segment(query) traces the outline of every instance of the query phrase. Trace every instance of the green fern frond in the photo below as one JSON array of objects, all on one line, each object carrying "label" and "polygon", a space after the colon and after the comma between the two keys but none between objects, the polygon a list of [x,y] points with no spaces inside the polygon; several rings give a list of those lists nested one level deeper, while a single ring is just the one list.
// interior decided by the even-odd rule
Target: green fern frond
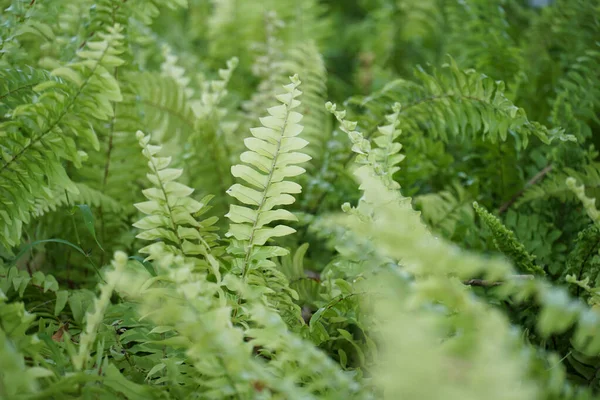
[{"label": "green fern frond", "polygon": [[340,124],[342,131],[346,132],[353,144],[352,151],[357,154],[355,162],[360,165],[369,165],[381,179],[385,186],[392,190],[400,188],[399,184],[394,180],[393,175],[401,169],[397,166],[405,157],[401,152],[402,144],[395,142],[402,132],[400,128],[401,120],[400,116],[402,108],[399,103],[395,103],[392,107],[393,113],[385,116],[384,122],[388,124],[376,127],[378,134],[372,141],[378,146],[372,147],[368,138],[365,138],[363,134],[356,130],[357,126],[357,122],[351,121],[345,119],[346,111],[338,111],[336,105],[328,102],[325,107],[336,117]]},{"label": "green fern frond", "polygon": [[600,186],[600,164],[593,162],[583,166],[579,171],[572,168],[565,168],[561,171],[558,171],[550,174],[541,182],[531,186],[525,191],[521,198],[515,202],[515,206],[519,207],[529,202],[548,199],[555,198],[563,202],[575,200],[576,196],[569,188],[566,183],[567,178],[572,177],[586,186],[587,189],[595,196],[600,195],[597,190]]},{"label": "green fern frond", "polygon": [[217,217],[211,217],[199,222],[195,217],[204,213],[208,202],[211,198],[205,198],[201,203],[189,197],[194,190],[176,181],[184,171],[180,169],[168,168],[172,158],[157,156],[162,147],[149,144],[150,136],[146,136],[138,130],[137,136],[140,145],[143,149],[142,153],[148,160],[148,166],[151,172],[147,176],[154,187],[142,191],[148,201],[135,204],[136,208],[147,216],[132,225],[142,230],[137,238],[154,242],[138,251],[149,256],[146,260],[151,260],[155,253],[168,253],[184,256],[196,265],[207,270],[212,270],[215,275],[219,277],[218,264],[215,258],[218,254],[213,254],[211,249],[216,248],[218,237],[213,226],[217,221]]},{"label": "green fern frond", "polygon": [[295,231],[286,225],[268,226],[271,222],[279,220],[295,221],[296,217],[288,211],[274,207],[292,204],[295,200],[291,194],[300,193],[301,187],[285,178],[297,176],[305,172],[304,168],[295,165],[309,161],[311,157],[298,151],[307,146],[308,142],[298,137],[303,128],[299,123],[302,118],[301,114],[292,110],[300,106],[300,101],[295,99],[302,93],[297,88],[301,84],[296,75],[285,88],[285,93],[275,96],[283,104],[267,109],[270,115],[261,119],[263,126],[251,129],[253,137],[244,140],[248,150],[239,157],[246,165],[236,165],[232,167],[232,175],[243,180],[252,187],[237,183],[233,185],[227,193],[242,203],[252,207],[232,205],[227,216],[231,221],[228,237],[232,237],[241,242],[241,249],[244,256],[238,266],[244,275],[255,266],[255,252],[271,238],[290,234]]},{"label": "green fern frond", "polygon": [[64,191],[60,191],[54,194],[51,199],[45,201],[39,200],[36,207],[32,212],[32,216],[39,217],[50,212],[54,212],[66,205],[71,205],[75,203],[80,204],[85,204],[95,208],[101,208],[106,211],[112,213],[119,213],[123,212],[123,205],[114,198],[107,195],[99,190],[90,187],[81,183],[74,183],[78,193],[67,196]]},{"label": "green fern frond", "polygon": [[414,203],[421,211],[424,219],[427,223],[431,230],[435,232],[440,231],[446,238],[451,239],[460,225],[471,226],[474,221],[474,213],[472,205],[473,199],[469,192],[457,183],[453,183],[450,190],[445,190],[435,193],[429,193],[415,197]]},{"label": "green fern frond", "polygon": [[48,72],[29,67],[22,69],[10,69],[0,70],[0,121],[4,120],[5,116],[11,112],[17,106],[31,102],[36,93],[34,89],[38,84],[53,79]]},{"label": "green fern frond", "polygon": [[86,313],[86,318],[85,329],[80,336],[79,350],[77,354],[73,356],[73,364],[76,370],[82,370],[86,365],[90,357],[91,349],[95,343],[98,331],[103,321],[105,312],[110,304],[110,300],[113,292],[118,282],[122,279],[122,275],[126,267],[128,260],[127,255],[122,252],[116,252],[112,264],[112,268],[106,275],[106,282],[100,285],[100,296],[94,299],[93,311],[91,310]]},{"label": "green fern frond", "polygon": [[460,1],[453,0],[444,3],[442,12],[449,32],[446,37],[447,47],[447,52],[452,55],[463,68],[474,68],[487,75],[506,82],[510,85],[518,73],[522,71],[524,61],[521,47],[518,44],[516,38],[511,37],[511,25],[508,21],[507,6],[516,6],[515,2],[508,4],[504,2],[490,2],[486,0],[474,0]]},{"label": "green fern frond", "polygon": [[[600,247],[600,229],[594,224],[583,230],[579,233],[575,242],[575,246],[569,255],[566,263],[566,267],[561,275],[564,279],[567,275],[572,275],[579,280],[587,278],[595,282],[598,278],[600,271],[600,264],[598,258]],[[579,294],[579,288],[577,288],[575,294]]]},{"label": "green fern frond", "polygon": [[[381,122],[389,104],[395,102],[402,104],[400,128],[410,135],[426,134],[433,138],[449,141],[451,137],[465,138],[469,136],[478,137],[494,143],[507,140],[510,132],[516,132],[517,147],[526,147],[530,136],[534,135],[545,143],[549,143],[554,137],[563,134],[558,130],[549,130],[545,127],[528,119],[525,110],[514,105],[506,96],[504,83],[492,79],[473,70],[461,70],[452,58],[442,69],[430,74],[420,67],[414,71],[415,81],[401,79],[390,82],[383,89],[369,96],[351,98],[349,103],[363,110],[360,122],[367,132],[373,132]],[[431,115],[438,116],[432,119]]]},{"label": "green fern frond", "polygon": [[295,221],[296,217],[291,212],[279,207],[292,204],[295,200],[292,194],[301,193],[301,186],[286,179],[300,175],[306,171],[297,165],[309,161],[311,157],[299,151],[308,145],[307,141],[298,137],[304,128],[299,124],[303,115],[295,111],[301,104],[296,98],[302,93],[298,88],[300,82],[297,76],[292,76],[290,84],[284,86],[285,92],[276,96],[281,105],[272,107],[267,110],[270,115],[260,119],[263,126],[251,129],[252,136],[244,141],[248,150],[239,157],[244,164],[234,165],[231,169],[232,175],[243,180],[246,184],[235,184],[226,192],[246,206],[232,205],[226,217],[231,221],[226,236],[234,238],[229,250],[234,257],[235,272],[241,274],[243,280],[257,287],[268,288],[270,304],[280,309],[287,315],[286,320],[300,322],[300,308],[291,300],[298,296],[290,289],[284,274],[276,269],[276,265],[270,258],[285,255],[289,251],[277,246],[265,246],[269,239],[288,235],[296,231],[290,227],[281,223],[273,227],[268,225],[276,221]]},{"label": "green fern frond", "polygon": [[183,156],[183,161],[191,187],[199,188],[200,194],[213,193],[218,195],[215,199],[216,211],[224,214],[228,208],[229,202],[225,192],[233,183],[230,171],[233,162],[232,155],[232,146],[238,147],[239,139],[233,133],[235,123],[231,123],[228,119],[228,110],[222,103],[228,93],[227,86],[238,63],[238,58],[233,58],[227,62],[227,68],[219,69],[218,73],[219,79],[203,82],[199,99],[191,99],[190,104],[196,119],[194,132],[186,138],[185,146],[186,150]]},{"label": "green fern frond", "polygon": [[571,65],[569,70],[558,83],[556,97],[551,101],[552,107],[552,120],[555,125],[559,125],[571,132],[581,141],[593,135],[592,127],[600,125],[600,119],[598,115],[600,108],[600,76],[597,72],[597,67],[600,63],[600,41],[594,50],[588,50]]},{"label": "green fern frond", "polygon": [[48,197],[53,189],[64,188],[73,193],[78,191],[66,174],[61,160],[68,160],[79,168],[84,157],[75,142],[75,138],[88,143],[96,150],[99,146],[96,136],[90,125],[92,121],[105,120],[112,116],[113,110],[111,103],[122,99],[118,84],[108,69],[123,64],[120,55],[121,28],[117,26],[100,35],[102,40],[88,43],[86,48],[78,53],[79,59],[71,64],[54,69],[51,74],[61,79],[47,81],[34,88],[40,94],[34,103],[22,105],[13,110],[9,120],[0,124],[0,135],[3,139],[3,163],[0,167],[0,216],[11,215],[11,219],[5,219],[3,231],[0,235],[0,242],[10,247],[18,244],[22,225],[28,222],[37,198]]},{"label": "green fern frond", "polygon": [[39,387],[34,369],[28,366],[25,360],[26,356],[31,357],[41,350],[41,342],[36,335],[27,335],[28,330],[34,322],[35,315],[27,312],[24,303],[8,303],[6,295],[0,289],[0,354],[3,373],[0,376],[0,395],[6,398],[18,398],[24,395],[33,394]]},{"label": "green fern frond", "polygon": [[134,90],[137,94],[143,125],[150,129],[153,137],[161,143],[179,142],[188,137],[195,129],[196,119],[192,110],[188,96],[185,91],[173,78],[162,76],[148,72],[143,72],[129,77],[134,83]]},{"label": "green fern frond", "polygon": [[288,50],[283,67],[287,73],[292,74],[295,70],[303,78],[303,99],[299,111],[304,117],[303,122],[304,127],[303,136],[309,143],[304,152],[313,158],[309,164],[312,170],[321,167],[326,151],[325,143],[330,136],[326,133],[331,131],[330,122],[326,112],[323,108],[327,93],[326,81],[327,73],[324,60],[315,43],[308,42]]},{"label": "green fern frond", "polygon": [[567,186],[577,197],[582,203],[586,212],[594,224],[600,227],[600,213],[597,209],[595,204],[596,200],[595,198],[591,198],[586,196],[585,191],[585,186],[583,185],[578,186],[576,178],[570,177],[566,181]]},{"label": "green fern frond", "polygon": [[[145,163],[143,158],[139,156],[139,145],[135,135],[136,131],[143,125],[134,85],[127,80],[127,73],[125,78],[119,81],[121,87],[122,101],[114,105],[114,114],[108,123],[96,127],[95,130],[100,144],[99,152],[84,146],[89,155],[87,162],[79,169],[70,173],[74,181],[99,191],[121,204],[125,216],[130,216],[136,211],[132,204],[139,200],[145,176]],[[119,70],[115,70],[114,76],[120,76]]]},{"label": "green fern frond", "polygon": [[499,219],[486,210],[475,201],[473,207],[478,215],[485,223],[492,233],[494,239],[494,243],[497,249],[508,257],[515,265],[519,270],[525,273],[530,273],[538,275],[545,275],[545,271],[540,267],[535,264],[535,257],[528,253],[523,245],[515,237],[514,233],[505,227]]}]

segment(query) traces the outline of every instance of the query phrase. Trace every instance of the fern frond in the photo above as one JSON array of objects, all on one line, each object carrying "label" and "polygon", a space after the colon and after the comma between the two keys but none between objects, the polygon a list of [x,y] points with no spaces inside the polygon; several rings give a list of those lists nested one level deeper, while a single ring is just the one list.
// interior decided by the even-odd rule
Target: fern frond
[{"label": "fern frond", "polygon": [[242,203],[252,207],[232,205],[227,216],[232,222],[227,236],[241,241],[243,258],[238,266],[244,275],[255,266],[254,247],[261,247],[272,237],[285,236],[295,231],[284,224],[269,228],[268,223],[279,220],[295,221],[296,217],[288,211],[274,207],[292,204],[295,200],[291,194],[300,193],[301,187],[285,178],[297,176],[305,172],[304,168],[295,165],[309,161],[311,157],[298,151],[307,146],[308,142],[298,137],[303,128],[299,123],[302,118],[301,114],[293,110],[301,104],[296,98],[302,93],[297,88],[301,83],[295,75],[285,87],[286,93],[275,96],[283,104],[267,109],[270,115],[261,119],[263,126],[251,129],[253,137],[244,140],[248,150],[239,157],[246,165],[236,165],[232,167],[232,175],[243,180],[252,187],[237,183],[233,185],[227,193]]},{"label": "fern frond", "polygon": [[402,123],[399,127],[409,135],[427,134],[431,137],[447,141],[452,137],[479,137],[494,143],[507,140],[510,131],[517,133],[517,147],[526,147],[530,136],[534,135],[545,143],[549,143],[554,137],[562,135],[560,130],[549,130],[545,127],[528,119],[525,110],[514,105],[506,96],[504,83],[492,79],[473,70],[461,70],[453,59],[431,75],[421,68],[414,70],[415,81],[401,79],[390,82],[383,89],[369,96],[351,98],[349,102],[363,110],[364,117],[360,121],[367,132],[372,132],[381,122],[390,103],[399,102],[402,106]]},{"label": "fern frond", "polygon": [[572,177],[586,186],[587,189],[596,196],[600,195],[597,189],[600,187],[600,164],[593,162],[583,166],[580,171],[572,168],[564,168],[564,170],[550,174],[540,183],[530,186],[524,193],[521,198],[515,202],[515,206],[519,207],[529,202],[548,199],[555,198],[563,202],[572,201],[576,198],[575,194],[570,190],[566,183],[567,178]]},{"label": "fern frond", "polygon": [[428,224],[431,230],[435,232],[440,231],[446,238],[451,239],[460,225],[470,226],[474,221],[474,214],[472,206],[473,198],[458,182],[451,185],[452,190],[446,190],[435,193],[429,193],[415,197],[414,203],[421,211],[424,219]]},{"label": "fern frond", "polygon": [[39,217],[47,213],[56,211],[60,208],[66,205],[71,205],[75,203],[80,204],[86,204],[92,207],[102,209],[112,213],[119,213],[123,212],[123,205],[113,198],[98,190],[81,183],[74,183],[78,193],[67,196],[64,191],[59,191],[53,194],[52,198],[45,201],[39,200],[36,207],[32,212],[32,216]]},{"label": "fern frond", "polygon": [[[453,0],[445,3],[442,7],[448,31],[447,38],[447,52],[452,55],[463,68],[474,68],[487,75],[511,84],[517,74],[522,71],[524,61],[522,51],[515,38],[511,37],[511,25],[507,19],[506,2],[490,2],[486,0],[477,0],[457,1]],[[515,6],[514,1],[510,5]]]},{"label": "fern frond", "polygon": [[192,134],[188,136],[185,145],[186,151],[182,157],[191,187],[199,188],[201,194],[213,193],[218,195],[215,200],[216,212],[226,213],[229,203],[225,192],[233,183],[230,171],[233,162],[231,149],[234,145],[233,141],[239,142],[238,137],[232,134],[234,124],[228,122],[228,110],[222,103],[228,93],[227,86],[238,63],[238,58],[233,58],[227,62],[227,67],[218,71],[219,79],[203,82],[200,98],[191,100],[190,104],[196,119],[195,123],[196,128]]},{"label": "fern frond", "polygon": [[0,70],[0,121],[4,120],[5,116],[11,112],[17,106],[31,102],[36,93],[34,89],[38,84],[53,79],[48,72],[29,67],[22,69],[10,69]]},{"label": "fern frond", "polygon": [[34,103],[22,105],[13,110],[10,120],[0,124],[0,134],[3,138],[2,152],[4,161],[0,169],[0,215],[12,215],[11,219],[6,219],[0,241],[10,247],[18,244],[22,225],[28,222],[37,198],[48,197],[53,189],[64,188],[73,193],[77,190],[67,176],[61,160],[71,161],[76,167],[80,167],[83,157],[75,142],[75,138],[88,143],[95,149],[100,145],[90,125],[90,121],[105,120],[112,116],[112,102],[121,100],[119,86],[108,70],[123,63],[120,57],[121,27],[117,26],[100,35],[101,41],[89,42],[86,48],[79,52],[79,60],[52,71],[52,75],[61,79],[43,82],[34,89],[41,94]]},{"label": "fern frond", "polygon": [[569,177],[566,181],[567,186],[577,197],[582,203],[586,212],[592,221],[596,226],[600,227],[600,213],[596,207],[595,203],[597,199],[593,198],[587,197],[585,193],[585,189],[584,185],[578,186],[575,178]]},{"label": "fern frond", "polygon": [[16,398],[33,393],[39,388],[33,368],[27,366],[25,356],[35,355],[36,351],[40,351],[40,341],[36,335],[27,335],[26,333],[35,320],[35,315],[27,312],[24,303],[8,303],[6,295],[0,289],[0,366],[2,366],[2,373],[0,377],[0,394],[6,398]]},{"label": "fern frond", "polygon": [[551,100],[552,108],[552,123],[561,126],[571,132],[581,141],[593,135],[592,127],[600,125],[600,119],[597,114],[600,109],[600,76],[597,72],[597,67],[600,63],[600,41],[594,50],[588,50],[571,65],[569,70],[558,83],[556,97]]},{"label": "fern frond", "polygon": [[508,257],[520,271],[540,275],[545,275],[545,271],[540,267],[535,264],[535,257],[528,253],[522,243],[517,240],[513,232],[506,228],[499,219],[490,213],[476,202],[474,202],[473,207],[478,215],[485,223],[492,233],[494,239],[494,243],[497,249]]},{"label": "fern frond", "polygon": [[292,74],[295,70],[302,77],[303,99],[299,111],[304,116],[303,121],[304,128],[303,136],[309,143],[304,152],[313,158],[309,164],[312,170],[317,169],[322,165],[326,150],[325,144],[329,136],[328,134],[331,130],[326,112],[323,107],[327,93],[326,81],[327,73],[322,55],[314,42],[307,42],[292,48],[288,50],[285,61],[282,66],[287,74]]},{"label": "fern frond", "polygon": [[378,134],[373,140],[377,147],[372,148],[370,140],[357,130],[357,122],[351,121],[345,119],[346,111],[338,111],[336,105],[328,102],[325,107],[336,117],[340,124],[342,131],[346,132],[353,144],[352,151],[357,154],[355,162],[360,165],[367,165],[371,167],[380,178],[386,187],[392,190],[400,188],[400,185],[393,179],[393,175],[400,169],[397,165],[406,157],[400,153],[402,145],[396,142],[402,131],[399,127],[401,123],[400,117],[402,108],[399,103],[395,103],[392,107],[393,113],[385,116],[385,121],[389,124],[376,127]]},{"label": "fern frond", "polygon": [[129,77],[134,83],[134,90],[137,94],[141,117],[144,126],[151,130],[152,136],[161,143],[180,142],[189,136],[195,129],[196,119],[192,110],[186,90],[182,87],[172,78],[149,72],[142,72]]},{"label": "fern frond", "polygon": [[91,349],[95,342],[98,330],[103,321],[104,315],[110,303],[110,299],[115,288],[118,282],[122,279],[122,275],[126,267],[128,260],[127,255],[122,252],[116,252],[112,264],[112,268],[106,275],[106,283],[100,285],[100,296],[95,299],[93,311],[87,311],[86,318],[85,329],[80,336],[79,351],[73,358],[73,365],[78,370],[82,370],[86,365],[90,355]]},{"label": "fern frond", "polygon": [[[594,224],[578,233],[575,246],[569,255],[564,270],[561,275],[565,279],[569,274],[575,277],[579,280],[587,278],[595,282],[598,278],[600,271],[600,263],[598,263],[598,256],[600,248],[600,229]],[[577,288],[574,294],[579,294],[579,288]]]},{"label": "fern frond", "polygon": [[292,298],[297,296],[290,288],[284,275],[276,269],[276,264],[269,259],[287,254],[287,250],[277,246],[264,246],[269,239],[288,235],[296,231],[290,227],[281,223],[273,227],[268,225],[276,221],[294,221],[298,219],[290,212],[278,207],[292,204],[295,200],[292,194],[301,193],[301,186],[286,179],[300,175],[306,171],[297,165],[309,161],[311,157],[299,151],[307,146],[308,142],[298,136],[304,128],[299,124],[303,115],[295,111],[301,104],[296,98],[302,93],[298,88],[300,82],[297,76],[292,76],[290,84],[284,86],[285,92],[276,96],[281,105],[272,107],[267,110],[270,115],[260,119],[263,126],[251,129],[252,137],[245,139],[245,145],[249,150],[241,154],[240,159],[246,164],[234,165],[231,169],[232,175],[243,180],[246,184],[235,184],[226,192],[246,206],[232,205],[226,217],[231,221],[227,236],[234,239],[229,249],[230,253],[236,257],[234,261],[235,271],[241,275],[243,280],[257,287],[272,288],[276,286],[285,292],[270,291],[270,303],[290,315],[289,320],[300,321],[300,311],[298,306],[293,303]]},{"label": "fern frond", "polygon": [[135,204],[136,208],[147,216],[132,225],[143,231],[136,238],[155,242],[139,250],[143,254],[149,254],[147,260],[151,260],[154,253],[169,253],[184,256],[199,267],[208,269],[213,268],[214,275],[219,276],[218,264],[210,249],[216,247],[218,237],[213,226],[217,221],[217,217],[212,217],[199,222],[194,217],[205,213],[210,196],[199,202],[191,198],[193,189],[175,181],[184,171],[180,169],[168,168],[172,158],[157,156],[162,147],[149,144],[150,136],[145,136],[140,130],[136,135],[143,150],[143,154],[148,160],[148,166],[151,172],[147,176],[154,187],[142,191],[148,201]]}]

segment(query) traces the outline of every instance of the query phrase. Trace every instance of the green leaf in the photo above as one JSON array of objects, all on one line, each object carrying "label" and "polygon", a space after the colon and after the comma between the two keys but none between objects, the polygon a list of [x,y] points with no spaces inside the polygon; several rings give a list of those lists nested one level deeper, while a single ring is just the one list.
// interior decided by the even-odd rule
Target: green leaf
[{"label": "green leaf", "polygon": [[69,292],[64,290],[60,290],[56,292],[56,301],[54,311],[54,315],[57,316],[64,308],[67,303]]},{"label": "green leaf", "polygon": [[104,250],[100,244],[97,238],[95,228],[95,220],[92,212],[89,206],[85,204],[76,205],[77,209],[81,212],[83,218],[84,224],[98,245],[100,249],[104,252]]}]

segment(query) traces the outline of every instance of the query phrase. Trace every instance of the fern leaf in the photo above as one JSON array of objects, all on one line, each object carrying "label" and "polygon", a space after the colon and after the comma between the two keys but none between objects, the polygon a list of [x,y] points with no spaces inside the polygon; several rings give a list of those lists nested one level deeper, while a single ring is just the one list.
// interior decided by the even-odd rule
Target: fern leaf
[{"label": "fern leaf", "polygon": [[34,89],[38,84],[52,79],[47,71],[38,70],[30,67],[22,69],[12,69],[0,70],[0,121],[3,121],[5,115],[19,105],[31,102],[36,93]]},{"label": "fern leaf", "polygon": [[545,271],[534,263],[535,257],[528,253],[523,245],[515,237],[514,233],[505,227],[500,220],[482,207],[477,202],[473,202],[473,207],[478,215],[485,223],[491,231],[494,238],[494,243],[498,250],[504,254],[514,262],[515,266],[523,272],[541,275],[545,275]]},{"label": "fern leaf", "polygon": [[119,86],[107,69],[117,66],[123,62],[120,58],[121,27],[117,26],[100,35],[101,40],[88,43],[86,48],[79,52],[77,61],[53,70],[52,75],[60,79],[45,81],[34,88],[40,94],[35,103],[20,105],[12,111],[10,120],[0,124],[0,137],[3,137],[2,162],[0,169],[0,217],[6,213],[11,215],[0,235],[0,242],[10,247],[18,244],[22,225],[28,223],[30,215],[35,206],[35,200],[40,197],[48,198],[52,189],[63,188],[73,193],[78,191],[67,176],[62,161],[67,159],[79,168],[84,157],[76,145],[75,139],[89,143],[93,148],[98,149],[98,140],[90,125],[91,121],[108,119],[114,113],[110,103],[121,100]]},{"label": "fern leaf", "polygon": [[565,181],[567,186],[577,197],[581,201],[583,205],[585,210],[590,218],[596,225],[600,227],[600,213],[597,209],[595,203],[596,199],[594,198],[587,197],[585,193],[585,189],[584,185],[577,186],[576,178],[570,177]]},{"label": "fern leaf", "polygon": [[[399,127],[408,134],[415,135],[422,133],[446,141],[453,137],[476,136],[494,143],[507,140],[510,131],[518,133],[517,147],[526,147],[530,136],[534,135],[546,144],[563,132],[559,130],[549,130],[541,124],[529,120],[524,109],[516,106],[506,96],[504,83],[490,78],[473,70],[461,70],[453,59],[441,69],[429,74],[422,68],[418,68],[414,71],[415,81],[400,79],[390,82],[379,91],[369,96],[351,98],[349,102],[364,110],[365,116],[360,122],[368,132],[372,132],[381,122],[389,104],[395,102],[402,103],[402,123]],[[438,116],[432,120],[431,115]]]},{"label": "fern leaf", "polygon": [[303,93],[297,88],[300,84],[298,77],[294,74],[289,85],[284,86],[285,92],[276,96],[281,105],[268,108],[269,115],[260,119],[263,126],[251,129],[252,137],[245,139],[245,145],[249,150],[241,154],[240,159],[244,164],[234,165],[231,169],[232,175],[244,181],[231,186],[227,193],[245,205],[230,205],[230,209],[226,216],[230,221],[230,226],[226,236],[233,238],[229,251],[236,257],[234,261],[234,271],[242,276],[243,281],[256,288],[267,288],[268,303],[281,311],[284,320],[290,325],[299,324],[301,320],[300,308],[292,301],[298,296],[290,287],[285,275],[276,268],[276,264],[269,259],[287,254],[287,250],[277,246],[265,246],[271,238],[286,236],[296,231],[283,223],[271,226],[275,221],[294,221],[298,220],[291,212],[281,207],[295,203],[293,195],[301,192],[301,186],[287,178],[299,176],[306,171],[297,164],[306,163],[311,157],[299,151],[308,145],[307,141],[298,137],[304,127],[299,124],[303,115],[295,111],[301,104],[296,98]]},{"label": "fern leaf", "polygon": [[136,238],[154,242],[138,251],[143,254],[149,254],[148,261],[154,258],[153,254],[168,253],[184,256],[192,262],[199,266],[213,271],[215,276],[219,276],[217,260],[211,252],[211,248],[216,247],[217,236],[214,232],[214,225],[217,221],[216,216],[199,222],[193,216],[205,213],[207,204],[210,199],[206,197],[201,203],[189,197],[194,190],[176,181],[183,173],[182,169],[168,168],[172,158],[157,156],[162,147],[149,144],[150,136],[146,136],[139,130],[136,135],[143,150],[143,154],[148,160],[148,165],[151,171],[147,176],[154,187],[142,191],[148,201],[135,204],[136,208],[146,216],[133,225],[143,231]]},{"label": "fern leaf", "polygon": [[226,192],[246,206],[232,205],[227,216],[231,222],[227,236],[243,242],[245,257],[240,268],[246,273],[255,246],[263,246],[269,239],[287,235],[294,232],[292,228],[281,224],[274,227],[268,225],[275,221],[295,221],[296,217],[288,211],[277,207],[292,204],[295,200],[292,194],[300,193],[301,186],[285,178],[298,176],[306,171],[297,165],[309,161],[311,157],[300,152],[309,143],[298,136],[303,128],[299,123],[302,118],[301,114],[292,110],[301,104],[296,98],[302,93],[296,88],[301,84],[295,75],[285,87],[285,93],[275,97],[283,104],[267,109],[270,115],[260,119],[264,126],[251,129],[253,137],[245,139],[245,144],[248,150],[239,157],[244,164],[232,166],[232,175],[243,180],[246,184],[235,184]]}]

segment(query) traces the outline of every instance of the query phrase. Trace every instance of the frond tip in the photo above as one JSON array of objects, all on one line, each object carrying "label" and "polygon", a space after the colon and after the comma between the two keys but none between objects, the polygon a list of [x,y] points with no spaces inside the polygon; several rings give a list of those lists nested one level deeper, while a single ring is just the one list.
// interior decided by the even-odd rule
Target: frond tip
[{"label": "frond tip", "polygon": [[274,227],[266,226],[272,222],[279,220],[295,221],[296,217],[289,211],[275,207],[292,204],[295,200],[292,194],[301,193],[301,185],[285,179],[300,175],[305,172],[304,168],[294,165],[309,161],[311,157],[298,151],[308,145],[307,141],[298,137],[304,127],[298,123],[303,119],[301,114],[292,110],[302,104],[296,99],[302,92],[297,89],[301,82],[296,75],[291,78],[291,83],[284,86],[285,93],[275,96],[282,104],[268,109],[269,116],[259,118],[263,126],[251,129],[252,137],[245,139],[244,143],[249,150],[241,154],[240,160],[246,164],[235,165],[231,169],[232,175],[243,180],[246,184],[235,184],[226,192],[231,196],[251,207],[232,205],[227,216],[232,222],[227,236],[248,243],[248,247],[264,245],[270,238],[288,235],[296,230],[281,224]]}]

